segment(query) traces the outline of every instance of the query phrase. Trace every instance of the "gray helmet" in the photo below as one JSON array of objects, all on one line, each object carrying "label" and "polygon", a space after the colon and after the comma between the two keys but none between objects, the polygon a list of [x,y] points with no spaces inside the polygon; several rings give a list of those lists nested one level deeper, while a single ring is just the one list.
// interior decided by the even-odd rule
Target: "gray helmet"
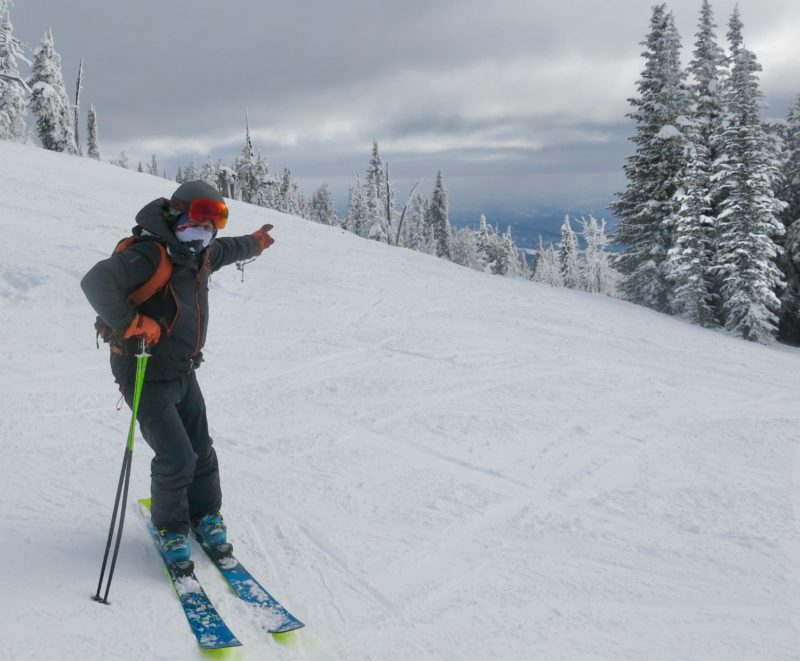
[{"label": "gray helmet", "polygon": [[224,199],[217,189],[205,182],[200,180],[193,180],[182,183],[174,192],[170,200],[169,206],[171,214],[175,216],[179,215],[187,211],[191,202],[197,199],[209,199],[225,203]]}]

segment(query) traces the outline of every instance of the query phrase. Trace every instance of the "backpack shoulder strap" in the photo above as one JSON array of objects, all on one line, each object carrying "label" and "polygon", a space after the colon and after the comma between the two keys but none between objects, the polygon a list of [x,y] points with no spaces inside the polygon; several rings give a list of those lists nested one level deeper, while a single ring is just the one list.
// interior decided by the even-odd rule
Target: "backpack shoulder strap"
[{"label": "backpack shoulder strap", "polygon": [[[128,301],[132,306],[137,307],[152,297],[155,293],[166,285],[172,275],[173,265],[171,260],[168,255],[165,245],[158,241],[152,241],[157,247],[159,251],[159,263],[152,276],[128,297]],[[137,237],[133,236],[121,240],[113,252],[118,253],[123,251],[137,242]]]}]

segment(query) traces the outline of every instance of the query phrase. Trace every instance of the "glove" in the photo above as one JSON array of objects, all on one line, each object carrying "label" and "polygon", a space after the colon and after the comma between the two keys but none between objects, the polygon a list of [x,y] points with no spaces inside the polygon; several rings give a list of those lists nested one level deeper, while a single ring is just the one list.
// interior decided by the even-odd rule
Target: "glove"
[{"label": "glove", "polygon": [[123,337],[126,339],[137,338],[144,338],[146,344],[151,345],[155,344],[159,341],[161,332],[159,324],[152,318],[137,312],[132,321],[126,330]]},{"label": "glove", "polygon": [[273,225],[269,224],[265,224],[258,230],[250,235],[256,239],[259,245],[259,252],[256,254],[259,255],[270,246],[274,243],[274,239],[269,235],[269,231],[273,229]]}]

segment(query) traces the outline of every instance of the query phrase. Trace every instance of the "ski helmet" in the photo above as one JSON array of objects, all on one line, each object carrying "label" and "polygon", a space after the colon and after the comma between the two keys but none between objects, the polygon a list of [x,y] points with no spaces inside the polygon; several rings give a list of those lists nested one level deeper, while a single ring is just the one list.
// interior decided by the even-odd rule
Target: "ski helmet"
[{"label": "ski helmet", "polygon": [[171,198],[169,205],[170,212],[174,217],[185,213],[192,217],[196,206],[199,217],[205,220],[213,220],[217,229],[223,228],[227,222],[228,210],[223,198],[217,189],[202,180],[191,180],[183,183],[176,189]]}]

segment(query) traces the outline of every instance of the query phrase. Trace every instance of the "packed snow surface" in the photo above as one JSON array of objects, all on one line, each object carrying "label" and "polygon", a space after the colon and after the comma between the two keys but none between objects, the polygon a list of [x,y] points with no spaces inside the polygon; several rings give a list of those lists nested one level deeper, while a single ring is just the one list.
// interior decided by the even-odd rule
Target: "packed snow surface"
[{"label": "packed snow surface", "polygon": [[[207,361],[198,372],[222,469],[225,518],[238,558],[308,627],[278,646],[194,547],[200,581],[244,646],[232,659],[548,659],[669,660],[797,659],[800,654],[798,562],[798,350],[756,345],[609,298],[484,274],[271,211],[233,202],[227,234],[248,233],[271,221],[277,243],[241,275],[233,266],[213,276]],[[115,408],[118,397],[107,367],[107,349],[95,349],[94,316],[78,285],[83,274],[129,232],[135,212],[154,197],[171,195],[175,183],[88,160],[0,142],[0,439],[2,530],[0,629],[3,659],[183,659],[202,658],[133,500],[148,495],[150,450],[137,435],[129,510],[109,608],[93,601],[130,415]]]}]

